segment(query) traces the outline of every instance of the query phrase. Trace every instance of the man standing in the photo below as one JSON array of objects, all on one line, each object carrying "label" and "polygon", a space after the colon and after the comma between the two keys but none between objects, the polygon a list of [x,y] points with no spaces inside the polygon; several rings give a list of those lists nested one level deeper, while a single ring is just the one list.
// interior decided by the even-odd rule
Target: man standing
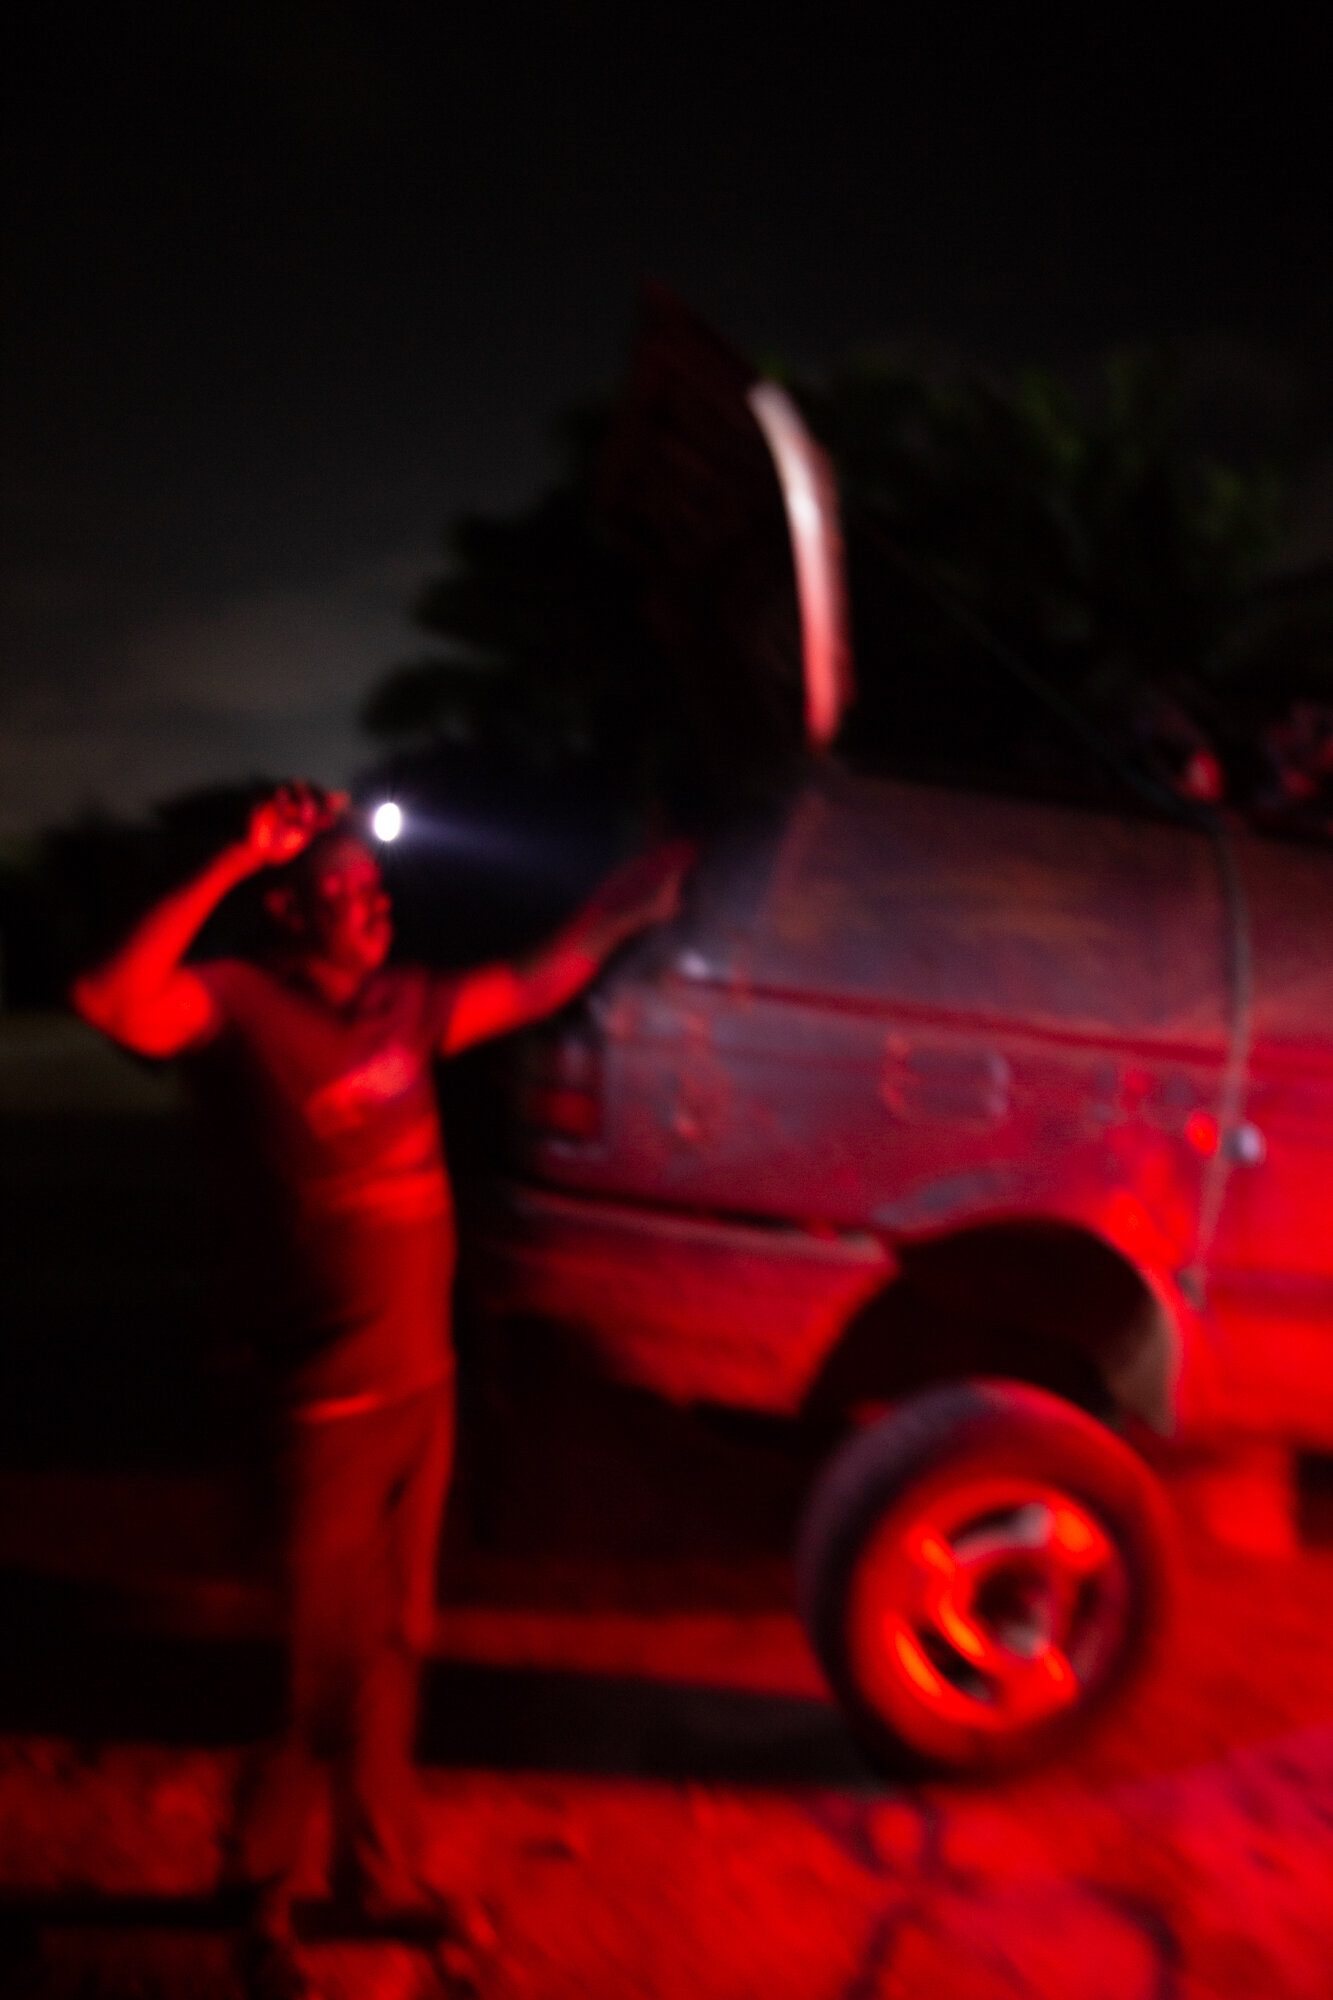
[{"label": "man standing", "polygon": [[[675,912],[689,849],[669,846],[619,871],[534,959],[448,975],[388,964],[392,913],[376,860],[347,824],[344,798],[295,783],[254,809],[244,836],[151,910],[111,959],[76,981],[71,998],[84,1019],[138,1054],[186,1058],[215,1131],[250,1326],[272,1370],[283,1434],[289,1674],[289,1728],[261,1771],[237,1829],[237,1875],[255,1891],[248,1965],[255,1991],[294,1995],[306,1990],[293,1949],[292,1897],[324,1764],[333,1778],[334,1890],[374,1925],[416,1935],[447,1932],[457,1916],[417,1875],[413,1746],[420,1662],[430,1632],[437,1537],[452,1455],[453,1405],[449,1308],[454,1252],[451,1209],[430,1062],[544,1016],[575,996],[622,940]],[[272,946],[262,961],[183,962],[204,921],[236,884],[265,870]]]}]

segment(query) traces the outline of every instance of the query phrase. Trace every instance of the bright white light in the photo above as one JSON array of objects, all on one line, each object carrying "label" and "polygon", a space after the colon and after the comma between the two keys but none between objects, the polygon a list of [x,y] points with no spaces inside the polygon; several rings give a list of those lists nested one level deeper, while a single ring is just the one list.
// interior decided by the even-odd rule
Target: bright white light
[{"label": "bright white light", "polygon": [[371,818],[372,832],[379,841],[389,843],[397,839],[402,832],[403,824],[403,816],[400,807],[392,801],[386,801],[377,806]]}]

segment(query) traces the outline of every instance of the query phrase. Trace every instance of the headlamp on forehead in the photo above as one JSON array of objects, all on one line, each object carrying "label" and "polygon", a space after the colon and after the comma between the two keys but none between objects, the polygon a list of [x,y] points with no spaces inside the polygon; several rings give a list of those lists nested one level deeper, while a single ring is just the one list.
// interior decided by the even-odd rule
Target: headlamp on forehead
[{"label": "headlamp on forehead", "polygon": [[370,827],[375,838],[381,843],[388,844],[398,839],[403,830],[403,814],[397,803],[390,800],[382,802],[375,807],[370,817]]}]

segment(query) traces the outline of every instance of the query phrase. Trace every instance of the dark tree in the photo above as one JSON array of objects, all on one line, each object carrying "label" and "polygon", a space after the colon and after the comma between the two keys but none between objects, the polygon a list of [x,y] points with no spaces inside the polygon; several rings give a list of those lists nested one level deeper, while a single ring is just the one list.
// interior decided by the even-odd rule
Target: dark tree
[{"label": "dark tree", "polygon": [[1199,749],[1210,746],[1229,764],[1239,752],[1237,691],[1254,668],[1250,639],[1282,528],[1281,487],[1271,473],[1245,474],[1191,448],[1174,370],[1160,353],[1114,355],[1096,389],[1080,396],[1049,372],[1031,370],[1010,383],[924,371],[872,359],[850,364],[802,390],[807,414],[833,452],[846,507],[860,698],[846,729],[844,751],[876,762],[956,765],[978,781],[1093,783],[1091,769],[1075,748],[1095,736],[1124,761],[1139,760],[1174,781]]},{"label": "dark tree", "polygon": [[[1332,735],[1333,581],[1267,581],[1282,541],[1282,487],[1271,471],[1238,469],[1195,447],[1176,373],[1161,353],[1113,355],[1095,386],[1080,391],[1045,370],[1004,380],[871,357],[789,385],[834,458],[844,508],[858,693],[838,750],[866,765],[940,779],[1083,797],[1105,796],[1114,767],[1141,769],[1160,788],[1218,794],[1279,817],[1288,803],[1280,766],[1301,703],[1296,762]],[[367,700],[363,722],[385,746],[466,741],[533,765],[598,764],[641,792],[698,754],[699,714],[686,717],[645,615],[641,580],[594,504],[609,410],[585,412],[564,427],[561,474],[535,507],[504,519],[465,517],[453,526],[442,571],[425,589],[416,612],[437,650],[392,671]]]},{"label": "dark tree", "polygon": [[437,649],[391,670],[366,701],[361,720],[372,738],[391,746],[442,738],[541,769],[596,758],[641,767],[651,738],[661,726],[662,695],[652,647],[639,613],[636,579],[595,518],[591,497],[608,411],[584,410],[564,420],[559,433],[561,467],[553,487],[531,508],[506,518],[464,516],[454,523],[447,538],[445,568],[424,588],[415,608],[416,621],[436,641]]}]

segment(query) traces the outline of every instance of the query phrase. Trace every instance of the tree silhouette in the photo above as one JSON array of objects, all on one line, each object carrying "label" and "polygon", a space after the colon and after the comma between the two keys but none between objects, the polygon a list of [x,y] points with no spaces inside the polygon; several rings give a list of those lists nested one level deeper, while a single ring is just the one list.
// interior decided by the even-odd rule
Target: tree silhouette
[{"label": "tree silhouette", "polygon": [[944,375],[867,358],[802,391],[808,415],[833,452],[847,511],[860,700],[848,723],[844,749],[873,761],[961,762],[973,778],[1084,783],[1071,760],[1076,734],[1056,726],[1063,712],[1124,758],[1146,761],[1171,781],[1205,743],[1235,761],[1234,692],[1252,667],[1249,644],[1267,566],[1281,543],[1281,489],[1272,474],[1245,475],[1188,447],[1179,385],[1167,358],[1152,352],[1112,355],[1097,389],[1080,397],[1048,371],[1029,370],[1012,382]]},{"label": "tree silhouette", "polygon": [[[1105,797],[1115,763],[1148,770],[1160,785],[1273,804],[1278,740],[1295,700],[1319,712],[1333,686],[1333,580],[1265,581],[1282,539],[1282,490],[1275,475],[1228,466],[1191,445],[1180,382],[1161,352],[1115,353],[1094,385],[1080,391],[1047,370],[1004,379],[869,356],[787,384],[834,459],[844,509],[858,693],[837,749],[854,762],[915,775],[1087,798]],[[371,735],[390,747],[441,739],[470,742],[537,765],[594,760],[640,788],[689,763],[699,716],[686,720],[643,613],[639,577],[593,506],[610,406],[584,410],[563,425],[560,475],[536,505],[504,518],[463,517],[448,536],[445,566],[422,593],[416,616],[437,649],[392,671],[372,692],[361,718]]]},{"label": "tree silhouette", "polygon": [[652,645],[639,612],[637,579],[596,521],[591,495],[609,410],[589,407],[564,418],[559,428],[560,470],[553,487],[530,507],[505,518],[462,516],[448,531],[445,568],[425,586],[415,608],[416,622],[442,646],[393,669],[371,692],[360,717],[369,735],[388,745],[435,739],[466,743],[540,767],[587,758],[642,763],[645,742],[661,727],[662,695]]}]

